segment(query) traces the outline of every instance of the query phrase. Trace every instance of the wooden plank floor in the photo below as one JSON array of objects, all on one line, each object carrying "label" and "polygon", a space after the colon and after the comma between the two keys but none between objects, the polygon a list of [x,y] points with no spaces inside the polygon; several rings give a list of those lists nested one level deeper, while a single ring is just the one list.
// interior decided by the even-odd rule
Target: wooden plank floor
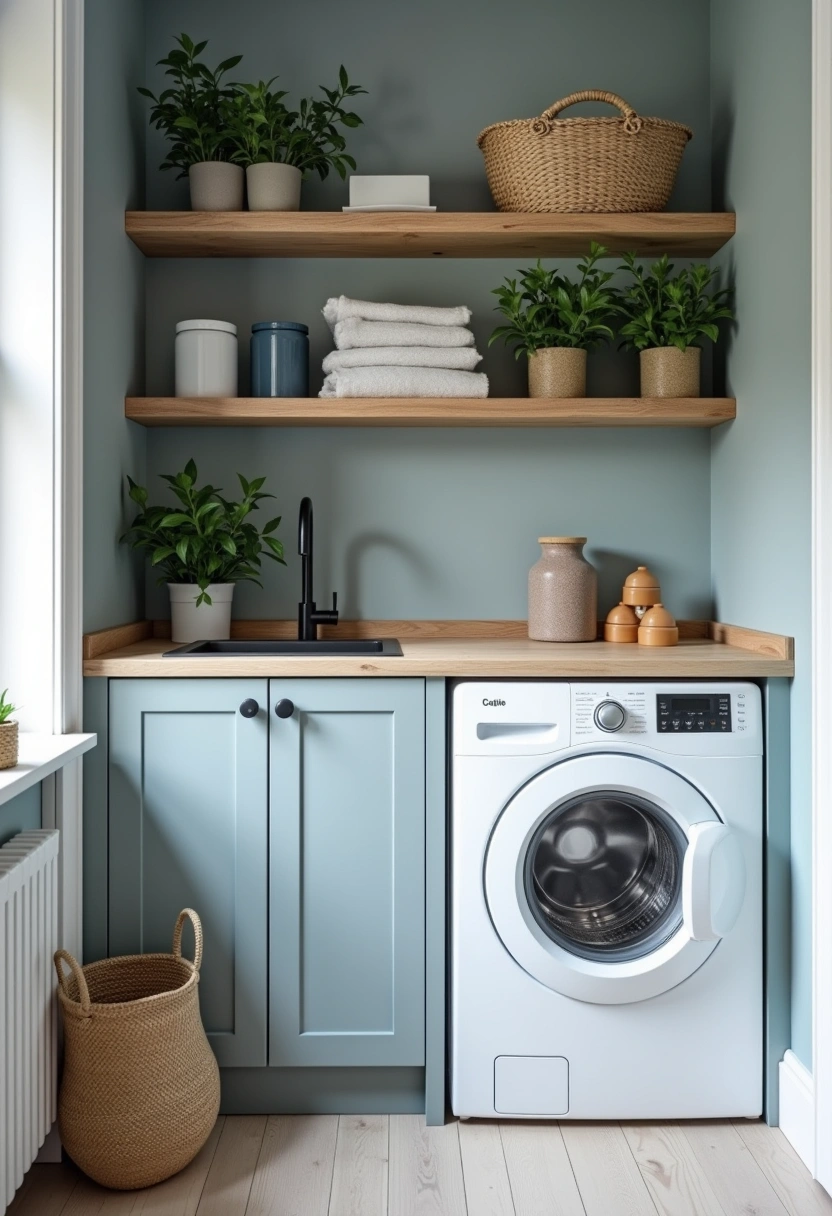
[{"label": "wooden plank floor", "polygon": [[318,1116],[222,1117],[202,1152],[184,1172],[153,1189],[128,1193],[106,1191],[86,1179],[71,1164],[34,1166],[9,1210],[9,1216],[750,1216],[832,1216],[832,1199],[813,1180],[779,1130],[751,1121],[644,1124],[538,1123],[473,1121],[428,1128],[419,1116]]}]

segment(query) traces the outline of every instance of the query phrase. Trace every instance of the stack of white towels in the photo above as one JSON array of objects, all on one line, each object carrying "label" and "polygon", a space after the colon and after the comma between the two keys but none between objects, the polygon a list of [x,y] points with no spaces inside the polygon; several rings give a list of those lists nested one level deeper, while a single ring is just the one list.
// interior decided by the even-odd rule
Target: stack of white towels
[{"label": "stack of white towels", "polygon": [[474,334],[467,327],[471,317],[470,309],[463,306],[451,308],[401,305],[354,300],[342,296],[329,299],[322,312],[333,334],[337,349],[326,356],[323,362],[325,378],[320,397],[327,398],[371,397],[457,397],[484,398],[488,396],[488,377],[473,370],[483,357],[475,350]]}]

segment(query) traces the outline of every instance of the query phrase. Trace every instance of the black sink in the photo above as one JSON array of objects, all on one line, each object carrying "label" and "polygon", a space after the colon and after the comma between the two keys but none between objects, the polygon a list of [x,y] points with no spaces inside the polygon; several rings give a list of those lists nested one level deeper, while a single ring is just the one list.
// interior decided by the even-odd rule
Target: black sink
[{"label": "black sink", "polygon": [[166,652],[162,657],[249,656],[353,656],[378,655],[388,657],[402,655],[401,647],[396,639],[326,640],[235,640],[197,641]]}]

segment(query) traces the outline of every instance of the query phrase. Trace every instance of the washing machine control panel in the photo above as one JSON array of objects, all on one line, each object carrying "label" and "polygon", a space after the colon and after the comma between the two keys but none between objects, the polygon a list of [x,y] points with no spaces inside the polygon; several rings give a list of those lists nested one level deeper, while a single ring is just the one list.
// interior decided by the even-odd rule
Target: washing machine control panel
[{"label": "washing machine control panel", "polygon": [[573,724],[573,741],[578,742],[614,735],[626,738],[645,735],[648,730],[648,693],[644,687],[599,684],[595,685],[573,685],[572,692]]},{"label": "washing machine control panel", "polygon": [[660,733],[680,732],[701,733],[732,732],[731,693],[707,694],[660,694],[656,696],[657,728]]}]

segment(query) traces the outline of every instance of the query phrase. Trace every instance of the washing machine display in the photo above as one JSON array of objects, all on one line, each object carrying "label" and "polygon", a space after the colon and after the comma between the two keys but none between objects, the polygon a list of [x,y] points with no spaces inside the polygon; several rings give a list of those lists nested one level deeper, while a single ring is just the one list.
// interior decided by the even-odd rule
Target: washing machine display
[{"label": "washing machine display", "polygon": [[452,721],[450,1058],[452,1108],[457,1115],[575,1119],[659,1119],[757,1116],[762,1108],[762,714],[759,690],[751,684],[506,681],[499,683],[461,682],[454,688]]}]

